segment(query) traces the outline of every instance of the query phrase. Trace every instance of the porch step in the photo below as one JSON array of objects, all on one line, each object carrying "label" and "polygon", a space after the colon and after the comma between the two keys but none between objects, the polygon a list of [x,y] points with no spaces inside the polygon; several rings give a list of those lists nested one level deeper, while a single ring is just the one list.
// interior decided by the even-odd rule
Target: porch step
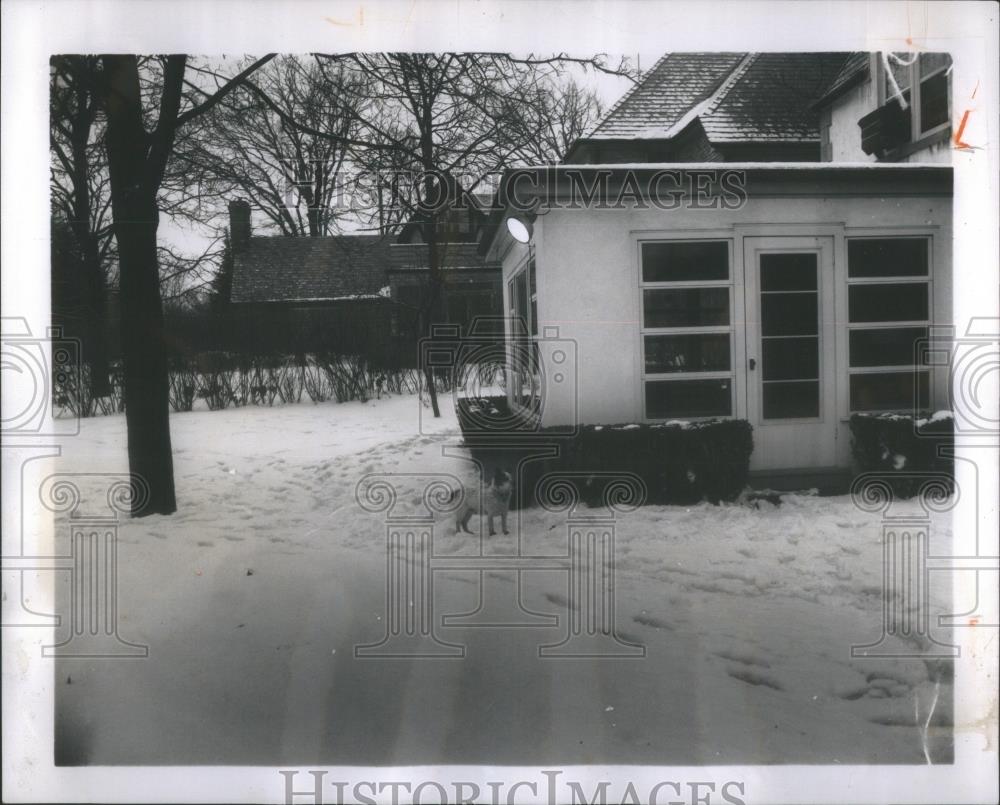
[{"label": "porch step", "polygon": [[747,480],[752,489],[771,489],[779,491],[790,491],[816,489],[821,496],[848,494],[853,476],[851,470],[840,467],[821,468],[751,471]]}]

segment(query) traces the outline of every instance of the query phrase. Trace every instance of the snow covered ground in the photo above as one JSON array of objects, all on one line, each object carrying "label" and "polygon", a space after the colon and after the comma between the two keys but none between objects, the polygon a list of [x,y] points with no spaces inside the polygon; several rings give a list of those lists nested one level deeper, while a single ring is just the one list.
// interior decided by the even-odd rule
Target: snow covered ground
[{"label": "snow covered ground", "polygon": [[[210,764],[635,763],[676,764],[946,762],[950,759],[951,677],[948,666],[920,659],[851,659],[850,645],[874,642],[881,634],[881,527],[878,515],[861,512],[845,497],[785,496],[781,504],[648,507],[620,517],[617,524],[617,630],[622,639],[647,646],[645,659],[539,659],[537,645],[559,642],[565,630],[566,574],[546,570],[522,573],[521,603],[534,612],[560,615],[562,625],[517,629],[445,627],[441,638],[467,646],[465,659],[355,659],[354,645],[379,641],[385,632],[385,521],[357,505],[354,485],[368,472],[400,473],[399,506],[418,508],[421,476],[443,471],[471,479],[469,462],[441,450],[460,441],[449,399],[441,420],[419,417],[416,397],[177,414],[171,417],[179,513],[123,522],[120,533],[119,630],[123,638],[150,646],[148,660],[61,659],[56,663],[57,760],[71,764]],[[80,436],[66,440],[60,472],[122,472],[126,470],[124,418],[117,416],[83,420]],[[477,607],[478,573],[465,570],[435,571],[435,615],[468,612]],[[566,552],[564,515],[536,509],[520,513],[520,540],[536,554]],[[435,526],[437,555],[477,553],[478,539],[457,535],[446,517]],[[951,542],[949,517],[936,514],[931,541],[938,548]],[[512,570],[484,574],[494,593],[515,588]],[[517,530],[485,543],[489,554],[513,553]]]}]

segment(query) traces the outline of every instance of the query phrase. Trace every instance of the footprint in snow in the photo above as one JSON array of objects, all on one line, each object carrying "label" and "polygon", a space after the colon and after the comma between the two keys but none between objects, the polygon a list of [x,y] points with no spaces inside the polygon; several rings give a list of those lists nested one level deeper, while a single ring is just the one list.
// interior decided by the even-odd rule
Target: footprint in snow
[{"label": "footprint in snow", "polygon": [[784,689],[780,683],[768,675],[760,673],[749,668],[727,668],[726,672],[728,676],[751,685],[767,687],[777,691],[783,691]]},{"label": "footprint in snow", "polygon": [[714,655],[723,659],[736,662],[749,666],[757,666],[763,668],[771,668],[770,663],[765,660],[748,653],[734,651],[732,650],[723,650],[714,653]]},{"label": "footprint in snow", "polygon": [[673,630],[674,628],[671,624],[652,615],[642,613],[634,615],[632,619],[635,623],[659,630]]}]

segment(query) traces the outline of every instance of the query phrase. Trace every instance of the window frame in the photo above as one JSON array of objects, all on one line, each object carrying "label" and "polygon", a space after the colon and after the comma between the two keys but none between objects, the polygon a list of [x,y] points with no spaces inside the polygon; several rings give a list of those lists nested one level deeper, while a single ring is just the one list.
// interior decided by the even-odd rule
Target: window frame
[{"label": "window frame", "polygon": [[[823,316],[827,300],[823,279],[823,250],[818,247],[776,246],[762,248],[756,252],[756,259],[745,270],[754,272],[753,292],[754,298],[746,303],[755,305],[757,328],[757,343],[752,346],[758,355],[760,377],[755,383],[757,397],[756,408],[761,426],[823,423],[826,419],[826,404],[823,393],[827,356],[824,342],[825,338]],[[817,361],[816,378],[774,379],[766,380],[763,375],[765,366],[764,347],[766,338],[794,338],[805,337],[798,335],[764,335],[764,296],[771,295],[813,293],[816,300],[816,331]],[[762,256],[783,254],[812,254],[815,258],[816,290],[763,290]],[[803,416],[766,417],[765,412],[765,392],[767,384],[788,382],[816,383],[818,390],[817,415]]]},{"label": "window frame", "polygon": [[[737,309],[736,266],[734,256],[734,235],[691,234],[671,237],[641,236],[636,239],[637,249],[638,304],[637,315],[639,346],[638,354],[640,385],[639,403],[642,420],[648,422],[666,422],[679,419],[686,421],[701,421],[735,418],[737,411],[736,330]],[[727,249],[727,279],[645,282],[643,271],[643,245],[654,243],[702,243],[725,242]],[[713,325],[662,327],[647,326],[645,320],[645,290],[677,290],[702,288],[726,288],[728,297],[729,320],[727,325]],[[723,334],[728,335],[730,368],[726,370],[646,372],[646,337],[660,335],[706,335]],[[728,415],[710,414],[703,416],[675,416],[653,417],[647,409],[646,383],[660,382],[729,379],[730,402]]]},{"label": "window frame", "polygon": [[[856,367],[852,365],[850,350],[851,332],[858,331],[890,330],[909,328],[924,328],[930,333],[934,320],[934,266],[933,259],[934,235],[928,233],[888,231],[860,234],[846,233],[844,246],[846,290],[845,295],[845,353],[846,385],[845,390],[848,415],[872,413],[902,412],[902,408],[856,408],[852,405],[851,394],[852,378],[857,375],[874,375],[907,374],[914,383],[918,374],[925,374],[929,408],[933,406],[933,379],[931,366],[914,363]],[[927,289],[927,317],[923,320],[909,320],[870,322],[851,322],[850,291],[852,286],[894,285],[895,284],[925,284]],[[850,274],[850,242],[864,240],[910,240],[922,240],[926,241],[927,272],[922,275],[910,275],[866,277],[852,278]],[[915,395],[909,413],[920,409],[920,401]]]},{"label": "window frame", "polygon": [[[537,390],[539,394],[541,381],[539,351],[538,345],[540,338],[537,317],[537,260],[534,246],[530,245],[527,254],[507,278],[506,286],[509,303],[507,355],[509,364],[509,372],[510,382],[508,390],[508,398],[511,403],[525,409],[532,408],[523,401],[525,382],[515,360],[515,322],[519,316],[523,318],[526,333],[517,335],[518,340],[526,340],[530,345],[529,365],[534,367],[534,378],[529,387]],[[525,297],[526,310],[522,312],[518,310],[518,297],[517,282],[523,278],[526,289]]]},{"label": "window frame", "polygon": [[[916,144],[929,144],[930,141],[946,137],[950,134],[951,118],[952,84],[950,70],[953,64],[950,54],[948,63],[921,77],[920,72],[920,61],[924,54],[915,53],[906,55],[913,57],[913,63],[906,66],[910,83],[908,88],[909,92],[908,109],[910,120],[910,139],[896,150],[904,151]],[[921,103],[921,84],[942,73],[947,73],[947,99],[949,110],[948,118],[942,123],[926,131],[921,131],[920,109]],[[894,96],[890,96],[884,58],[880,54],[877,58],[877,102],[879,107],[886,105]]]}]

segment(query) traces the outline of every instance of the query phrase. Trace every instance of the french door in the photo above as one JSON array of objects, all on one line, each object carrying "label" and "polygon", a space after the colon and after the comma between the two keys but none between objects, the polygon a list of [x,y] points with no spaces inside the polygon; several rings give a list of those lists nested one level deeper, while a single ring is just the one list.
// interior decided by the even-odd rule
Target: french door
[{"label": "french door", "polygon": [[833,237],[745,237],[744,242],[744,267],[746,334],[745,383],[748,419],[754,427],[754,444],[750,470],[771,470],[810,467],[830,467],[836,464],[836,340],[834,310]]}]

